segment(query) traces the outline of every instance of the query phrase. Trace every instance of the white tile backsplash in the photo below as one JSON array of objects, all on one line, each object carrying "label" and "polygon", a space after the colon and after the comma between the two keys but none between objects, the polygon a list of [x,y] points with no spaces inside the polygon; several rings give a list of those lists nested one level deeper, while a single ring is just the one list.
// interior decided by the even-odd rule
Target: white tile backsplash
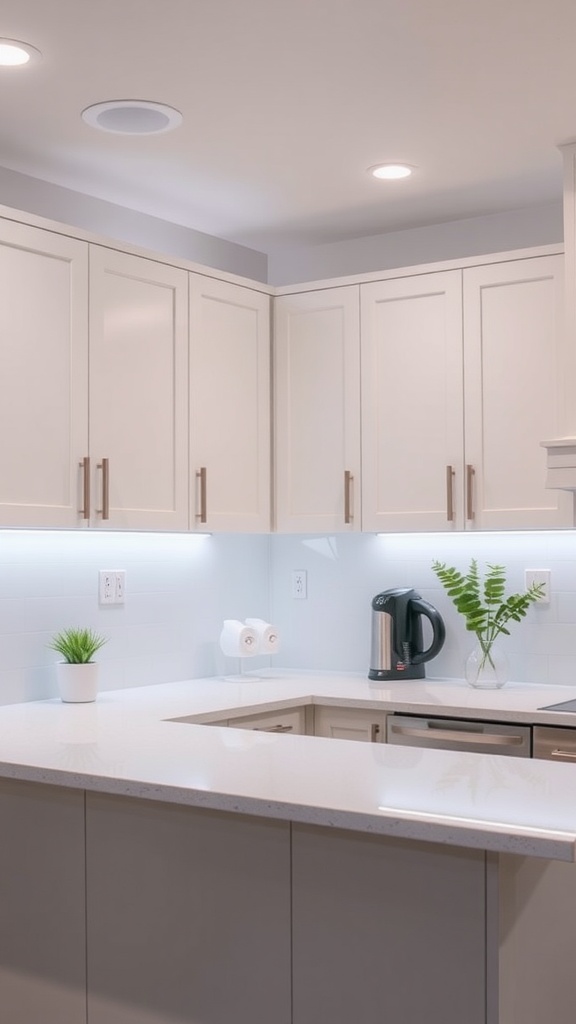
[{"label": "white tile backsplash", "polygon": [[[464,661],[474,642],[430,567],[435,557],[466,570],[471,559],[505,564],[510,591],[523,590],[525,568],[551,569],[551,605],[531,607],[525,620],[511,625],[511,635],[505,642],[513,678],[519,681],[570,684],[576,683],[576,532],[434,535],[242,536],[79,532],[0,531],[0,703],[50,697],[57,693],[54,666],[58,656],[46,647],[53,632],[70,625],[88,625],[110,637],[100,654],[102,689],[136,686],[194,677],[238,673],[239,665],[221,654],[218,643],[223,618],[261,617],[279,626],[282,648],[274,659],[250,659],[243,664],[245,670],[266,666],[368,672],[372,597],[385,588],[411,586],[438,608],[445,620],[448,638],[441,654],[426,666],[428,676],[462,677]],[[98,569],[126,569],[126,605],[98,606]],[[292,570],[305,569],[308,574],[308,599],[296,600],[291,597]]]},{"label": "white tile backsplash", "polygon": [[[394,535],[342,535],[331,537],[276,536],[271,546],[271,614],[288,639],[282,650],[285,667],[307,667],[368,672],[370,651],[371,600],[376,593],[394,587],[413,587],[440,611],[446,623],[447,643],[437,657],[426,665],[427,676],[463,677],[464,660],[475,642],[432,570],[431,561],[438,559],[466,571],[473,556],[481,567],[487,563],[503,564],[507,571],[507,593],[523,591],[525,569],[551,569],[551,605],[531,607],[522,622],[510,624],[510,636],[504,640],[513,679],[528,682],[576,684],[576,531],[552,532],[533,532]],[[309,601],[294,602],[290,595],[290,573],[293,568],[305,568],[308,573]]]},{"label": "white tile backsplash", "polygon": [[[46,698],[56,695],[55,663],[59,656],[47,647],[52,633],[68,626],[89,626],[109,637],[109,642],[99,653],[101,689],[136,686],[221,673],[231,668],[219,651],[218,640],[223,618],[269,617],[269,536],[204,536],[180,534],[115,533],[80,531],[0,531],[0,703]],[[126,598],[124,606],[99,606],[98,602],[98,569],[126,569]],[[270,664],[268,659],[253,659],[253,667]]]}]

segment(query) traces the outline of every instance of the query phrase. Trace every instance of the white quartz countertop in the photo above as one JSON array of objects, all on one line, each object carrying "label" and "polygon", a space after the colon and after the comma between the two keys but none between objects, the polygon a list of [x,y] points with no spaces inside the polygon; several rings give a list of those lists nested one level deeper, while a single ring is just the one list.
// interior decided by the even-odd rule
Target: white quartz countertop
[{"label": "white quartz countertop", "polygon": [[319,825],[564,860],[576,860],[576,764],[268,733],[169,721],[192,715],[204,722],[288,706],[316,704],[484,718],[494,721],[536,722],[576,727],[576,715],[537,711],[541,706],[576,698],[576,688],[510,683],[501,691],[476,691],[459,681],[432,680],[371,683],[362,675],[276,671],[237,681],[220,677],[100,693],[95,704],[63,704],[57,699],[0,707],[0,776],[234,812],[280,818]]}]

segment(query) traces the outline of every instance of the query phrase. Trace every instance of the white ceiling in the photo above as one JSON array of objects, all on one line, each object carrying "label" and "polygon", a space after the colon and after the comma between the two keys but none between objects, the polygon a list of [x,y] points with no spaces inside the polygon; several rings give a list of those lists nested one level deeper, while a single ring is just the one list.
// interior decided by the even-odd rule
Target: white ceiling
[{"label": "white ceiling", "polygon": [[[0,69],[0,165],[270,253],[289,247],[329,242],[560,200],[562,183],[559,143],[576,140],[576,0],[98,0],[1,0],[0,35],[27,41],[42,50],[43,61],[26,69]],[[96,101],[146,98],[176,106],[185,122],[172,132],[152,137],[110,135],[91,128],[80,119],[81,110]],[[412,178],[396,183],[378,182],[365,173],[370,164],[400,159],[418,167]]]}]

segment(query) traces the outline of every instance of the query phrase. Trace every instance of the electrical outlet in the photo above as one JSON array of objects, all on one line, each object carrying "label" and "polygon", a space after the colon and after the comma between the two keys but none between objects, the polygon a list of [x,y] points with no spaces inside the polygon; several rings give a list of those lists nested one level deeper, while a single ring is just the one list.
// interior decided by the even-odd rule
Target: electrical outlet
[{"label": "electrical outlet", "polygon": [[117,570],[115,573],[115,604],[124,604],[125,596],[125,582],[126,574],[125,570]]},{"label": "electrical outlet", "polygon": [[292,597],[295,599],[307,599],[307,574],[306,570],[296,570],[292,572]]},{"label": "electrical outlet", "polygon": [[99,604],[124,604],[125,586],[125,570],[99,570]]},{"label": "electrical outlet", "polygon": [[550,604],[550,588],[551,574],[550,570],[531,570],[527,569],[525,572],[525,587],[527,589],[534,584],[544,584],[544,590],[543,594],[536,603],[541,604]]},{"label": "electrical outlet", "polygon": [[110,604],[114,603],[115,597],[115,581],[114,572],[107,570],[99,570],[99,604]]}]

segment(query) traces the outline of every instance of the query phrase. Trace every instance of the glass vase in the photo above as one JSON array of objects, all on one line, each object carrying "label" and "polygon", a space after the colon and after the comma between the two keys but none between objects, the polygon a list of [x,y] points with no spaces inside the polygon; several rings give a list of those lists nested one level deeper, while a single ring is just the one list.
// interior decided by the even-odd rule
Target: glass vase
[{"label": "glass vase", "polygon": [[465,669],[466,680],[470,686],[480,689],[498,689],[504,686],[509,678],[509,666],[507,657],[501,645],[495,641],[489,642],[479,641],[467,658]]}]

